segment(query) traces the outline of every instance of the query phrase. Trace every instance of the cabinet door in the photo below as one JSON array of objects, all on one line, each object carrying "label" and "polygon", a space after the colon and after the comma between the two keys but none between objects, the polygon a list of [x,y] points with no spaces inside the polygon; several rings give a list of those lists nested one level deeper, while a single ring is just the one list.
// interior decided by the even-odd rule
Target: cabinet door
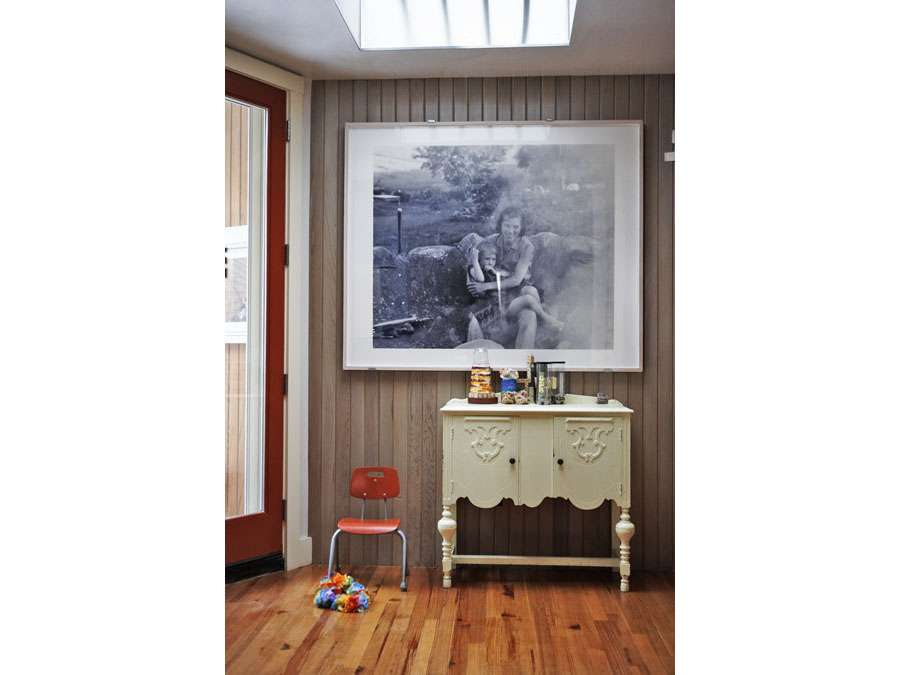
[{"label": "cabinet door", "polygon": [[553,453],[554,442],[552,417],[545,415],[532,415],[520,418],[519,475],[519,501],[515,503],[535,507],[539,506],[544,499],[552,496],[553,492],[552,477],[554,472]]},{"label": "cabinet door", "polygon": [[504,498],[518,499],[518,462],[519,422],[518,418],[506,416],[471,416],[454,416],[451,428],[451,495],[453,499],[467,497],[476,506],[484,508],[495,506]]},{"label": "cabinet door", "polygon": [[561,417],[554,418],[554,440],[553,479],[555,496],[567,498],[580,509],[591,509],[597,507],[606,499],[612,499],[620,506],[627,506],[627,485],[626,420],[619,417]]}]

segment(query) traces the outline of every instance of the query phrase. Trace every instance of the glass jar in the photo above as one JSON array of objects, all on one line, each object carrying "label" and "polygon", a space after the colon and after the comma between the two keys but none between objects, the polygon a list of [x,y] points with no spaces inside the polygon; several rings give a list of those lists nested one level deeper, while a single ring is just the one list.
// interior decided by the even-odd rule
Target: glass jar
[{"label": "glass jar", "polygon": [[550,364],[549,369],[549,385],[551,397],[551,402],[556,404],[563,403],[565,398],[566,388],[565,382],[566,374],[564,368],[564,364]]},{"label": "glass jar", "polygon": [[473,359],[473,363],[470,376],[470,386],[468,395],[470,399],[490,399],[494,397],[491,384],[491,369],[487,349],[484,347],[478,347],[475,351]]}]

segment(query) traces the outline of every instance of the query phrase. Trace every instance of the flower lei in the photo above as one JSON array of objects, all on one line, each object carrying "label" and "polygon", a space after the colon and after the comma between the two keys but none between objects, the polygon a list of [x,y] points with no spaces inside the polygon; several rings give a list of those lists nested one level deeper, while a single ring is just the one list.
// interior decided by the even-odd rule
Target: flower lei
[{"label": "flower lei", "polygon": [[318,608],[335,610],[341,612],[361,612],[369,607],[369,596],[365,587],[350,576],[340,573],[336,573],[331,577],[325,577],[320,580],[318,590],[315,597],[315,604]]}]

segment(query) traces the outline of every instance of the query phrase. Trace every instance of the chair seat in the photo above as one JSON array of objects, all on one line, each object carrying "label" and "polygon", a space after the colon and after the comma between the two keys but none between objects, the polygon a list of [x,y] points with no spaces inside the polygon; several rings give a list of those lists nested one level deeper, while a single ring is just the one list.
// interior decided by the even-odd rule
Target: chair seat
[{"label": "chair seat", "polygon": [[400,523],[400,519],[373,519],[343,518],[338,523],[338,529],[345,532],[355,534],[381,534],[395,532],[398,528]]}]

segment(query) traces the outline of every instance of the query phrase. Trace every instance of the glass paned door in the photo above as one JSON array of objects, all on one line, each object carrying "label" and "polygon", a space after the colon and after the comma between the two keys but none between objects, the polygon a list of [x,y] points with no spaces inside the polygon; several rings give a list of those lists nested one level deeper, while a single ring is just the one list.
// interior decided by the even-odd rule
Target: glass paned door
[{"label": "glass paned door", "polygon": [[225,518],[263,512],[264,441],[265,367],[265,296],[266,170],[267,109],[226,97],[225,104],[225,158],[224,290],[225,412]]},{"label": "glass paned door", "polygon": [[282,551],[283,543],[283,486],[285,295],[286,126],[287,100],[285,91],[233,72],[225,70],[225,221],[223,231],[224,296],[225,476],[225,565]]}]

